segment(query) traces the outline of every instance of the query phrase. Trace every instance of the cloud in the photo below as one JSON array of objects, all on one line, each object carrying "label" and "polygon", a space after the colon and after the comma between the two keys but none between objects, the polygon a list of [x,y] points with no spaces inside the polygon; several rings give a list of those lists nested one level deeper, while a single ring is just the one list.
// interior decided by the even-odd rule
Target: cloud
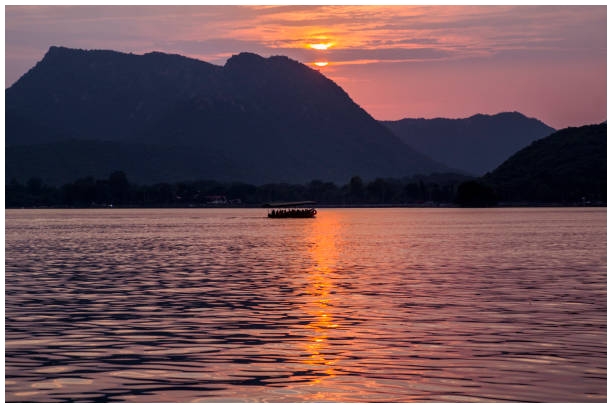
[{"label": "cloud", "polygon": [[379,48],[377,49],[350,49],[328,50],[328,60],[338,62],[348,62],[358,60],[370,60],[383,62],[404,61],[412,61],[435,60],[444,59],[452,57],[453,53],[447,50],[436,48]]},{"label": "cloud", "polygon": [[606,49],[606,39],[597,34],[606,27],[606,7],[502,6],[6,6],[6,27],[7,47],[19,44],[47,48],[49,44],[66,45],[77,44],[86,48],[109,48],[142,52],[168,47],[167,51],[216,56],[241,51],[271,53],[275,50],[290,55],[305,55],[300,49],[318,39],[328,39],[336,44],[332,50],[338,61],[349,61],[348,54],[363,54],[356,59],[388,60],[390,54],[401,54],[403,48],[409,60],[416,53],[426,58],[454,55],[464,57],[485,56],[517,49],[560,53],[580,49]]},{"label": "cloud", "polygon": [[[247,50],[264,56],[284,55],[308,64],[320,61],[331,62],[322,71],[359,98],[361,105],[369,109],[396,103],[399,112],[406,92],[394,99],[394,94],[410,72],[413,88],[424,82],[428,88],[421,87],[428,100],[423,106],[432,110],[444,100],[464,100],[469,90],[461,89],[458,95],[449,95],[458,78],[471,81],[470,74],[477,71],[482,78],[490,68],[491,86],[502,87],[507,80],[496,74],[502,68],[508,73],[521,72],[525,80],[519,84],[528,88],[524,94],[534,101],[533,93],[552,92],[550,78],[566,78],[557,86],[567,90],[567,101],[563,102],[563,92],[558,91],[555,102],[575,106],[578,99],[593,100],[574,92],[589,81],[591,94],[606,84],[607,40],[607,9],[605,5],[595,6],[280,6],[5,6],[5,86],[10,85],[42,58],[50,45],[58,45],[87,49],[108,49],[137,53],[156,51],[180,54],[221,65],[232,55]],[[315,42],[333,42],[334,46],[326,50],[315,50],[306,46]]]}]

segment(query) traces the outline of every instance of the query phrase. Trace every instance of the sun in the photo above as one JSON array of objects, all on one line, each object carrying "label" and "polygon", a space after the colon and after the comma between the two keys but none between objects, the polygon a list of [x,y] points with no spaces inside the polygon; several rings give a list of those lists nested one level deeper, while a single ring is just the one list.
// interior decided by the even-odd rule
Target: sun
[{"label": "sun", "polygon": [[[311,43],[307,44],[308,48],[320,51],[324,51],[328,49],[336,44],[335,42],[327,41],[328,42],[323,42]],[[319,56],[312,64],[317,67],[321,68],[329,65],[328,61],[324,59],[325,57],[319,53],[318,56]],[[326,41],[326,38],[318,38],[319,41]]]},{"label": "sun", "polygon": [[326,50],[334,45],[334,43],[330,42],[326,43],[314,43],[308,44],[309,47],[313,49],[320,50]]}]

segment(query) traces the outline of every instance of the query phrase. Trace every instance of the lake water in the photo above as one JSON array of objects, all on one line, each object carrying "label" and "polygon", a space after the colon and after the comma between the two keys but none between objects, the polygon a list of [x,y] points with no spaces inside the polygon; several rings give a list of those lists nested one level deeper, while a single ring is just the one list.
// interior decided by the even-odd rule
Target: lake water
[{"label": "lake water", "polygon": [[306,401],[389,402],[540,401],[553,402],[606,401],[607,367],[606,208],[550,209],[320,209],[316,219],[268,219],[264,209],[82,210],[5,210],[5,397],[7,402],[297,402]]}]

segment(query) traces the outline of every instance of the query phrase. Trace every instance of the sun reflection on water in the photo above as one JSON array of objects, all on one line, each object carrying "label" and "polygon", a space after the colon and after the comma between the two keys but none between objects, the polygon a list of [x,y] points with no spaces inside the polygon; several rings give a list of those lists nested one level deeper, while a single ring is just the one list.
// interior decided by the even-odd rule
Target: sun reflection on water
[{"label": "sun reflection on water", "polygon": [[335,366],[339,359],[338,355],[334,353],[330,341],[333,337],[334,332],[339,326],[334,317],[334,301],[335,291],[333,285],[333,277],[337,260],[337,252],[335,239],[339,226],[338,220],[330,214],[320,214],[312,225],[308,238],[310,254],[313,260],[314,265],[308,273],[308,287],[306,292],[310,297],[306,311],[313,318],[306,328],[313,333],[304,347],[308,357],[303,361],[317,371],[318,375],[311,383],[316,385],[326,379],[332,378],[337,375]]}]

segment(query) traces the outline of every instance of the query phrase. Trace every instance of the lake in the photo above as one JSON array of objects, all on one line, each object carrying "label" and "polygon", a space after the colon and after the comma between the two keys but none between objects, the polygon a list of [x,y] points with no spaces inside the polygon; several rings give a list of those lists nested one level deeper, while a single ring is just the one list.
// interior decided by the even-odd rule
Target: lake
[{"label": "lake", "polygon": [[605,402],[607,398],[607,348],[606,208],[389,209],[322,209],[315,219],[267,219],[265,209],[118,209],[88,210],[5,210],[5,398],[7,402],[336,402]]}]

